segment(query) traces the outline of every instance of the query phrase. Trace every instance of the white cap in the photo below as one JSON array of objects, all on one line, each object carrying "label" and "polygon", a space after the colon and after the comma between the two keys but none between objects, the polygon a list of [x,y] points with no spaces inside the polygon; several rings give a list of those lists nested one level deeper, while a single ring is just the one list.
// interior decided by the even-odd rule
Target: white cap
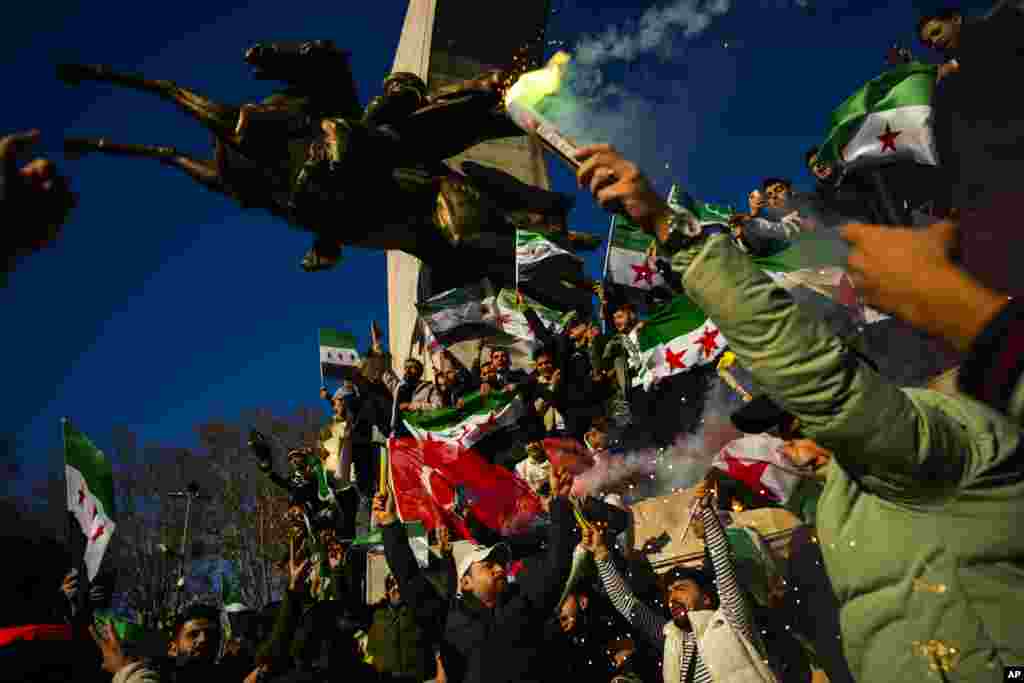
[{"label": "white cap", "polygon": [[491,547],[475,545],[471,546],[467,549],[459,560],[457,566],[458,578],[460,579],[466,575],[474,563],[480,562],[488,559],[492,559],[492,555],[496,555],[493,559],[504,565],[508,563],[509,559],[509,549],[507,545],[502,542]]}]

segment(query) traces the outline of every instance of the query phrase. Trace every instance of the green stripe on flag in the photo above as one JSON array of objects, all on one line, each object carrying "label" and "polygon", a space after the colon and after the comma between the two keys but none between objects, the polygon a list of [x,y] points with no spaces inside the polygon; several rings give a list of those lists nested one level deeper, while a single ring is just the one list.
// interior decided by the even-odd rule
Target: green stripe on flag
[{"label": "green stripe on flag", "polygon": [[842,160],[842,151],[855,135],[868,114],[909,106],[929,105],[939,67],[918,62],[911,62],[888,71],[867,83],[833,111],[825,141],[821,144],[818,158],[819,162],[834,164]]},{"label": "green stripe on flag", "polygon": [[[370,533],[359,537],[353,540],[352,545],[378,545],[383,544],[383,533],[380,528]],[[427,536],[426,529],[422,522],[417,520],[412,522],[405,523],[406,533],[409,538],[418,538]]]},{"label": "green stripe on flag", "polygon": [[542,321],[549,324],[564,325],[574,315],[570,312],[561,312],[538,303],[525,295],[522,295],[522,302],[518,302],[518,296],[514,290],[503,289],[499,292],[498,301],[502,307],[522,313],[529,309],[533,309]]},{"label": "green stripe on flag", "polygon": [[547,237],[540,233],[520,229],[516,231],[516,235],[517,245],[526,244],[530,242],[541,241],[549,241]]},{"label": "green stripe on flag", "polygon": [[74,429],[68,421],[64,421],[65,464],[79,471],[89,487],[89,492],[99,500],[107,517],[112,519],[114,515],[114,494],[112,469],[111,464],[104,455],[89,439],[86,435]]},{"label": "green stripe on flag", "polygon": [[615,216],[613,225],[611,246],[636,252],[645,252],[654,240],[653,236],[644,233],[632,224],[619,216]]},{"label": "green stripe on flag", "polygon": [[357,341],[354,335],[327,328],[319,328],[319,345],[327,347],[357,349]]},{"label": "green stripe on flag", "polygon": [[703,324],[708,320],[708,316],[685,295],[677,295],[669,302],[655,311],[645,323],[638,336],[638,344],[641,351],[646,351],[656,346],[673,340],[692,331]]},{"label": "green stripe on flag", "polygon": [[432,410],[412,411],[403,415],[404,421],[416,428],[431,432],[444,430],[474,415],[484,415],[501,410],[507,406],[515,399],[515,395],[511,393],[491,391],[485,398],[476,391],[463,397],[464,408],[444,408]]}]

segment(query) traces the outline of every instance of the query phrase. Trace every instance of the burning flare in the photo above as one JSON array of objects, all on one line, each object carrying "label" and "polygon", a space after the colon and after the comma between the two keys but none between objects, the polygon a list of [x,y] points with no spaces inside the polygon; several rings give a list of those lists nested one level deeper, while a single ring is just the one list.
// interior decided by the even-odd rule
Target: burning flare
[{"label": "burning flare", "polygon": [[535,134],[545,146],[561,158],[574,171],[580,164],[572,157],[578,145],[559,131],[556,126],[537,110],[545,98],[559,93],[562,81],[570,61],[570,56],[564,52],[557,52],[544,68],[522,74],[506,92],[504,98],[506,112],[515,125],[528,134]]},{"label": "burning flare", "polygon": [[525,107],[534,108],[544,97],[555,94],[559,91],[564,74],[571,59],[570,55],[563,51],[558,51],[548,62],[545,67],[522,74],[505,93],[504,101],[507,106],[514,101],[518,104]]}]

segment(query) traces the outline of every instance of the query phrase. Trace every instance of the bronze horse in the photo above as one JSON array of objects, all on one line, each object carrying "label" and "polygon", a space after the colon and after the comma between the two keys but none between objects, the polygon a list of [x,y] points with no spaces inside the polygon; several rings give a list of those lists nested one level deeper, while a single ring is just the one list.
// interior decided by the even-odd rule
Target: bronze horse
[{"label": "bronze horse", "polygon": [[[482,141],[522,134],[501,111],[501,74],[493,71],[428,96],[423,82],[411,74],[395,74],[385,82],[385,93],[362,109],[347,54],[326,40],[311,43],[258,45],[246,52],[246,61],[256,69],[256,78],[285,82],[286,86],[258,104],[235,106],[222,104],[173,82],[120,73],[99,65],[62,64],[57,67],[58,78],[73,86],[89,79],[147,92],[173,103],[213,133],[215,148],[213,159],[199,159],[167,146],[120,144],[104,139],[67,138],[64,146],[71,157],[94,152],[155,159],[182,171],[207,188],[236,200],[244,208],[261,208],[316,236],[316,243],[303,264],[309,271],[336,263],[342,245],[406,251],[432,266],[459,263],[459,268],[434,268],[435,291],[487,276],[498,286],[510,286],[514,278],[514,229],[508,210],[547,213],[552,205],[563,218],[572,201],[536,187],[510,201],[493,202],[475,179],[453,170],[443,161]],[[479,224],[471,239],[460,240],[459,223],[465,219]]]}]

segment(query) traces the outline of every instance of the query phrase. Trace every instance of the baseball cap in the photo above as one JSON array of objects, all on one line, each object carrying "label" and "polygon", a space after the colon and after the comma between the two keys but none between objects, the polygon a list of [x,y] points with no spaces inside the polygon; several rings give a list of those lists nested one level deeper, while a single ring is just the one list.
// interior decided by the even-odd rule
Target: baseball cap
[{"label": "baseball cap", "polygon": [[473,564],[479,562],[486,560],[491,559],[504,565],[508,563],[510,558],[510,552],[508,546],[503,543],[499,543],[492,546],[471,546],[462,556],[459,560],[457,566],[458,578],[460,579],[465,576]]}]

